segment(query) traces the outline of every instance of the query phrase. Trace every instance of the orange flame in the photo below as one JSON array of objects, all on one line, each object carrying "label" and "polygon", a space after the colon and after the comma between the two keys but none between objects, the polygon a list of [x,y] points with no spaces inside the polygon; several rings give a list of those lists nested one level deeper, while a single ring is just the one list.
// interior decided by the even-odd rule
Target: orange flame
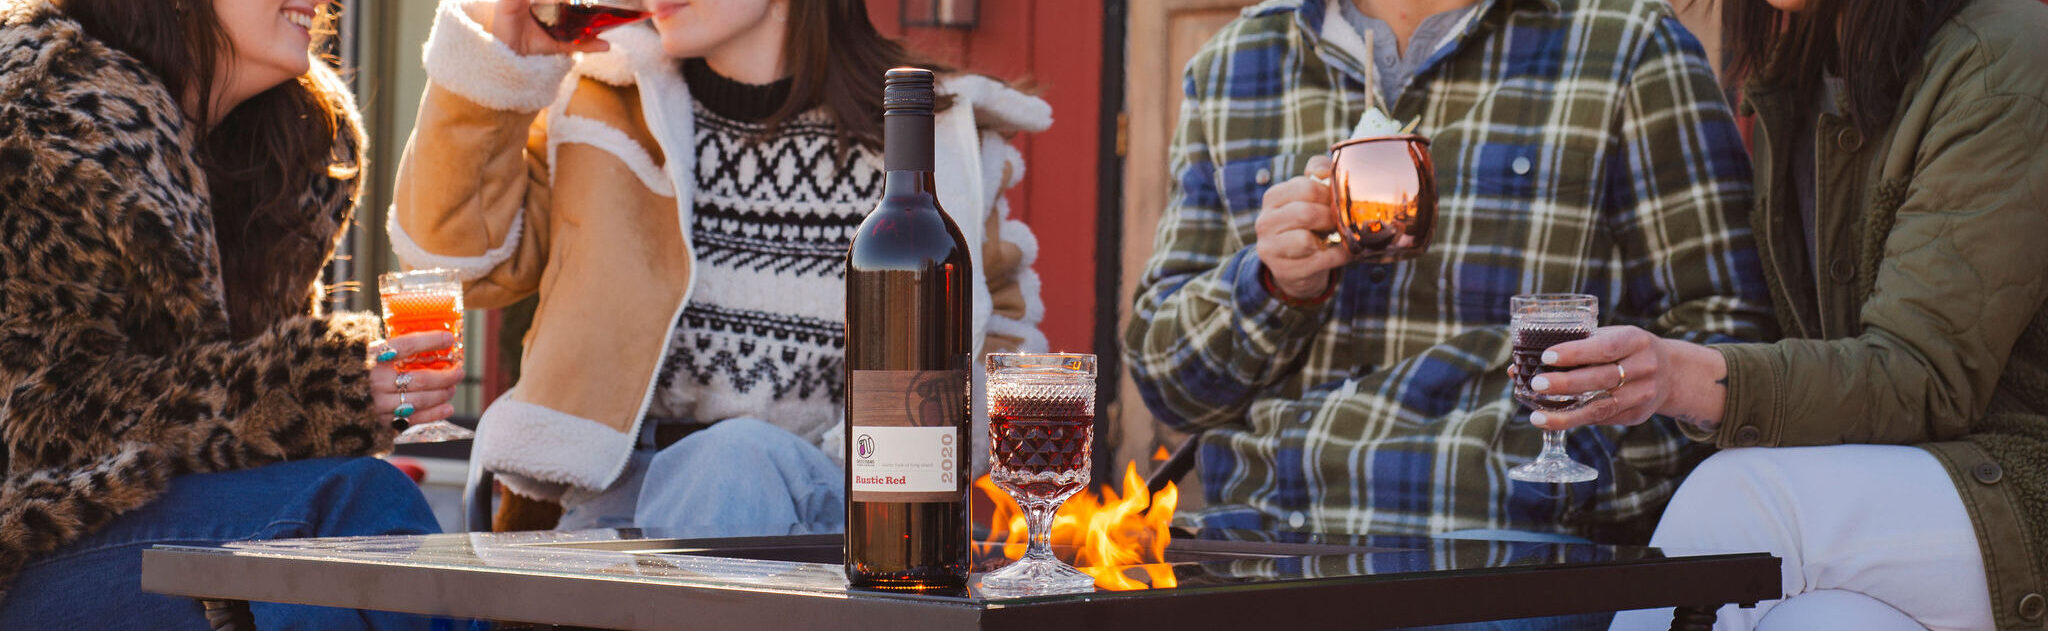
[{"label": "orange flame", "polygon": [[[1170,536],[1169,526],[1177,504],[1177,487],[1171,483],[1148,497],[1144,480],[1137,473],[1135,463],[1130,463],[1125,470],[1122,495],[1105,486],[1097,494],[1085,490],[1066,501],[1055,515],[1051,532],[1052,546],[1075,550],[1074,566],[1095,578],[1098,587],[1117,591],[1175,587],[1176,581],[1170,566],[1162,564]],[[1001,545],[1003,554],[1012,561],[1022,557],[1028,542],[1028,527],[1023,513],[1016,502],[984,475],[973,484],[993,505],[990,540],[973,544],[980,554]],[[1144,581],[1131,576],[1133,570],[1143,575]]]},{"label": "orange flame", "polygon": [[1152,461],[1167,461],[1171,456],[1167,449],[1163,446],[1158,446],[1152,456]]}]

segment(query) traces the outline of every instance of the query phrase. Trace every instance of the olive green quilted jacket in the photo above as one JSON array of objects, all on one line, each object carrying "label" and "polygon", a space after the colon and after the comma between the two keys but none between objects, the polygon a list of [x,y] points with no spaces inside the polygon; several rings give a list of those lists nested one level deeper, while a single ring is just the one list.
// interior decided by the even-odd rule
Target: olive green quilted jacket
[{"label": "olive green quilted jacket", "polygon": [[1976,523],[1999,629],[2043,629],[2048,606],[2048,372],[2048,89],[2048,7],[2035,0],[1976,0],[1939,29],[1888,126],[1867,138],[1846,118],[1824,115],[1817,124],[1817,252],[1808,249],[1790,176],[1797,116],[1809,112],[1785,91],[1757,83],[1745,86],[1743,111],[1752,113],[1758,208],[1751,216],[1786,341],[1720,347],[1730,369],[1723,422],[1713,433],[1694,436],[1727,447],[1878,443],[1923,445],[1946,465]]}]

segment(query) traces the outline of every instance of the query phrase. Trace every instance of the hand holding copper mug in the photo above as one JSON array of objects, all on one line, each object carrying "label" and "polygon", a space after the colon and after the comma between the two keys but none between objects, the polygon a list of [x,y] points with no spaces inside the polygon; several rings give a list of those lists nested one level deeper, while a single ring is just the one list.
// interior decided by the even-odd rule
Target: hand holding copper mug
[{"label": "hand holding copper mug", "polygon": [[1325,181],[1331,169],[1331,162],[1326,156],[1315,156],[1308,161],[1302,176],[1294,177],[1273,186],[1264,193],[1261,211],[1255,223],[1256,237],[1255,250],[1275,290],[1295,299],[1308,299],[1324,293],[1329,287],[1330,271],[1349,262],[1348,253],[1325,244],[1323,235],[1335,229],[1334,214],[1328,204],[1331,197]]},{"label": "hand holding copper mug", "polygon": [[1355,138],[1332,146],[1334,165],[1330,183],[1330,203],[1336,229],[1325,237],[1330,245],[1342,247],[1354,261],[1385,263],[1411,259],[1424,254],[1433,234],[1438,200],[1432,160],[1428,151],[1428,139],[1416,134],[1400,134]]}]

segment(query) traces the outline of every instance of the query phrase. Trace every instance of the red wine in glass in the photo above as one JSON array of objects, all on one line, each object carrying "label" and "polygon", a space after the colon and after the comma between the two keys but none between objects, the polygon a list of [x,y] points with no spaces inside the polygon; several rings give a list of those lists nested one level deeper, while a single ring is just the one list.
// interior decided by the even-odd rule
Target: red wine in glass
[{"label": "red wine in glass", "polygon": [[563,43],[575,45],[591,42],[606,30],[648,17],[649,13],[639,2],[631,0],[536,0],[530,7],[530,12],[535,20],[551,38]]},{"label": "red wine in glass", "polygon": [[1035,416],[1019,416],[1002,413],[1003,401],[991,401],[990,420],[990,443],[994,461],[991,472],[1022,495],[1034,498],[1065,498],[1080,490],[1087,482],[1086,473],[1090,465],[1090,445],[1094,421],[1093,414],[1075,402],[1059,401],[1055,403],[1073,403],[1074,409],[1062,414],[1045,414],[1058,411],[1040,409]]},{"label": "red wine in glass", "polygon": [[[1604,391],[1575,393],[1535,392],[1530,383],[1536,375],[1554,369],[1542,362],[1542,355],[1553,346],[1589,337],[1598,324],[1598,298],[1583,294],[1527,294],[1511,297],[1510,304],[1511,361],[1514,367],[1513,399],[1538,411],[1556,411],[1574,408],[1606,395]],[[1527,482],[1564,483],[1589,481],[1597,478],[1598,470],[1572,460],[1566,452],[1563,430],[1544,429],[1542,450],[1535,460],[1509,470],[1510,479]],[[1571,368],[1558,366],[1555,370],[1567,370]]]},{"label": "red wine in glass", "polygon": [[1542,354],[1554,345],[1588,338],[1592,330],[1590,324],[1571,318],[1565,318],[1560,321],[1527,323],[1513,331],[1512,361],[1515,368],[1515,396],[1518,401],[1536,410],[1565,410],[1581,404],[1584,398],[1575,393],[1567,394],[1537,393],[1530,387],[1530,381],[1536,376],[1554,369],[1542,363]]}]

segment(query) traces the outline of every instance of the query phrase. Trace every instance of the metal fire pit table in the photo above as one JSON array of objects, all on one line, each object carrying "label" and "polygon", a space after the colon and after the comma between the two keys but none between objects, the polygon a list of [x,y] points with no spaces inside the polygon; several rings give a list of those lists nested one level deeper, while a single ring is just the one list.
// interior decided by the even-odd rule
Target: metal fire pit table
[{"label": "metal fire pit table", "polygon": [[[1165,563],[1129,569],[1127,577],[1172,574],[1176,587],[1004,599],[979,592],[927,595],[849,589],[844,579],[838,535],[683,540],[655,530],[585,531],[285,540],[210,546],[159,546],[144,552],[143,589],[202,599],[280,602],[405,612],[438,616],[628,630],[711,629],[894,629],[1042,631],[1052,629],[1373,629],[1679,606],[1677,629],[1707,629],[1715,607],[1778,598],[1779,560],[1763,553],[1686,553],[1645,548],[1421,538],[1358,537],[1210,530],[1172,540]],[[993,554],[978,569],[1001,564]]]}]

